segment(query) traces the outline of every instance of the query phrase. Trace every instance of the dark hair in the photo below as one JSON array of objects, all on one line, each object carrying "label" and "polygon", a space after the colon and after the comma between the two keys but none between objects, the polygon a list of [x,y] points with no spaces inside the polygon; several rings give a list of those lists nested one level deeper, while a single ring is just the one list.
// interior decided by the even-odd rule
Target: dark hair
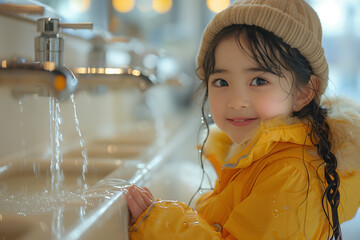
[{"label": "dark hair", "polygon": [[[281,39],[272,33],[257,26],[241,25],[232,25],[225,28],[217,34],[211,43],[204,58],[203,67],[205,74],[203,81],[205,89],[205,93],[202,107],[203,119],[206,120],[204,110],[208,95],[208,81],[210,74],[214,72],[215,62],[215,49],[220,41],[229,36],[234,36],[243,49],[239,38],[241,34],[245,34],[247,40],[246,44],[250,51],[249,53],[253,58],[261,69],[267,72],[270,72],[279,76],[283,76],[283,69],[290,71],[295,79],[294,86],[299,90],[301,86],[305,86],[310,82],[310,77],[313,73],[312,69],[309,63],[296,48],[292,48]],[[332,229],[333,236],[336,240],[342,239],[340,225],[338,215],[338,208],[340,200],[340,194],[338,190],[340,183],[339,177],[336,171],[337,165],[337,159],[331,151],[330,134],[330,129],[326,119],[327,113],[327,109],[320,105],[320,93],[317,92],[313,100],[300,110],[292,113],[292,116],[307,120],[311,127],[311,133],[310,134],[312,143],[317,147],[317,151],[323,160],[325,165],[324,169],[327,185],[324,191],[322,202],[323,209]],[[327,206],[327,201],[330,206],[330,212]],[[205,138],[203,145],[207,142]],[[208,130],[207,122],[206,126]]]}]

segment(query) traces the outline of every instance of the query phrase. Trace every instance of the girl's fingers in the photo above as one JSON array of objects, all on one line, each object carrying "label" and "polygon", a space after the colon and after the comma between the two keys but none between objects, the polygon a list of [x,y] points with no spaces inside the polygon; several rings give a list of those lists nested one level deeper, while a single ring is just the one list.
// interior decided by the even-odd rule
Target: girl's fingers
[{"label": "girl's fingers", "polygon": [[140,188],[136,186],[134,186],[142,199],[143,199],[146,205],[146,207],[150,206],[154,200],[154,199],[151,193],[148,189],[144,188]]},{"label": "girl's fingers", "polygon": [[151,205],[154,200],[152,194],[149,192],[141,188],[138,188],[139,195],[141,196],[145,203],[147,207]]},{"label": "girl's fingers", "polygon": [[138,188],[134,186],[129,188],[129,191],[133,198],[136,202],[140,209],[142,209],[144,211],[146,210],[148,206],[145,201],[144,196],[147,198],[144,193],[141,192]]},{"label": "girl's fingers", "polygon": [[145,188],[140,188],[134,185],[133,185],[129,187],[128,192],[125,196],[129,209],[135,221],[136,221],[141,214],[151,205],[154,200],[154,199],[149,189]]},{"label": "girl's fingers", "polygon": [[152,194],[150,190],[146,187],[143,187],[143,188],[145,191],[146,196],[153,201],[155,201],[155,199]]},{"label": "girl's fingers", "polygon": [[125,196],[125,197],[128,206],[132,216],[135,222],[137,220],[142,213],[143,212],[140,208],[137,203],[133,198],[131,194],[130,193]]}]

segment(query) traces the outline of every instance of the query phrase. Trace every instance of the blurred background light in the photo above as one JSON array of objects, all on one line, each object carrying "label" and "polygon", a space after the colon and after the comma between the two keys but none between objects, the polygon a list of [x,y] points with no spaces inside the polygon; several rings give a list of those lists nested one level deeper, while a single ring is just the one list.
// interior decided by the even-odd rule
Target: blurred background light
[{"label": "blurred background light", "polygon": [[135,4],[135,0],[112,0],[112,4],[115,10],[119,12],[125,13],[129,12],[134,8]]},{"label": "blurred background light", "polygon": [[106,60],[107,66],[116,67],[120,67],[129,66],[130,62],[131,62],[131,58],[130,54],[124,51],[109,51],[106,56]]},{"label": "blurred background light", "polygon": [[327,34],[335,35],[340,34],[345,30],[345,20],[346,12],[345,7],[343,2],[334,0],[328,0],[324,1],[315,1],[313,5],[314,8],[317,12],[322,24],[323,32]]},{"label": "blurred background light", "polygon": [[157,64],[157,71],[160,78],[160,79],[165,80],[173,78],[177,76],[181,70],[179,69],[179,65],[177,61],[174,58],[170,57],[162,57],[158,59]]},{"label": "blurred background light", "polygon": [[229,6],[230,2],[230,0],[207,0],[207,6],[211,11],[216,13],[221,11],[227,7]]},{"label": "blurred background light", "polygon": [[153,0],[152,2],[152,6],[154,10],[158,13],[165,13],[169,11],[171,9],[172,5],[172,0]]},{"label": "blurred background light", "polygon": [[143,62],[144,67],[151,70],[156,68],[157,64],[158,57],[155,54],[151,53],[149,54],[148,54],[144,57]]},{"label": "blurred background light", "polygon": [[89,10],[91,4],[91,0],[70,0],[70,9],[71,9],[75,12],[81,13],[86,11]]}]

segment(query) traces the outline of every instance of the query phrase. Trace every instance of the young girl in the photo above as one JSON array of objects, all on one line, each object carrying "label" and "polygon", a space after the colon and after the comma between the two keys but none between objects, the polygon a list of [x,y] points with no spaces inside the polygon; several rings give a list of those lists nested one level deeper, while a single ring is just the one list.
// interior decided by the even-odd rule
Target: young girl
[{"label": "young girl", "polygon": [[198,200],[196,211],[183,203],[174,201],[156,201],[148,189],[131,186],[126,198],[134,222],[129,230],[131,239],[322,239],[341,239],[340,224],[354,216],[360,204],[360,141],[360,106],[345,99],[324,99],[320,104],[320,99],[328,84],[328,67],[321,44],[321,25],[316,13],[304,0],[241,0],[216,15],[205,29],[197,60],[199,76],[205,88],[204,106],[208,100],[211,114],[216,125],[210,127],[209,135],[202,148],[203,155],[212,162],[219,176],[214,190],[204,195]]}]

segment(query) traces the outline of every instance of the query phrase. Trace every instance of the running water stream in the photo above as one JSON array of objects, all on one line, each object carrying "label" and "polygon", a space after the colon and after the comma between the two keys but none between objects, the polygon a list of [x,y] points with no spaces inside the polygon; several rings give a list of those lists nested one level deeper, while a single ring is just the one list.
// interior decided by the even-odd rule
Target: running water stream
[{"label": "running water stream", "polygon": [[[21,134],[22,132],[23,134],[24,124],[23,118],[24,120],[23,113],[23,100],[21,99],[20,98],[18,102],[19,104],[20,120],[20,124]],[[21,145],[23,158],[24,162],[24,166],[26,166],[27,161],[26,146],[25,136],[22,134],[21,139]],[[35,173],[35,170],[34,171]]]},{"label": "running water stream", "polygon": [[[61,163],[63,162],[63,158],[61,150],[61,142],[63,141],[63,137],[60,128],[61,123],[62,125],[62,120],[60,107],[60,103],[58,99],[50,97],[49,101],[50,123],[50,129],[51,151],[51,162],[50,166],[51,178],[52,192],[59,193],[64,177],[61,168]],[[84,139],[81,132],[79,119],[77,114],[77,110],[74,96],[73,93],[70,97],[73,105],[73,109],[75,122],[75,127],[77,132],[79,136],[79,141],[81,149],[81,154],[83,158],[82,174],[81,174],[83,182],[82,187],[84,191],[89,187],[86,183],[86,177],[85,175],[88,171],[88,157]]]},{"label": "running water stream", "polygon": [[51,161],[50,165],[51,181],[51,189],[53,193],[59,194],[61,182],[64,180],[61,176],[61,170],[60,166],[62,161],[62,156],[60,146],[60,141],[62,140],[62,136],[60,132],[60,124],[62,123],[62,119],[60,116],[60,105],[59,100],[53,97],[50,97],[49,100],[50,124],[50,131],[51,153]]},{"label": "running water stream", "polygon": [[[58,197],[57,201],[61,204],[53,211],[52,226],[52,234],[54,238],[61,239],[64,231],[63,219],[64,209],[63,201],[61,199],[67,191],[61,188],[64,180],[64,175],[61,169],[61,164],[63,160],[60,143],[64,140],[60,131],[60,125],[62,124],[62,120],[59,100],[52,97],[51,96],[49,101],[50,123],[51,152],[51,165],[50,163],[51,181],[52,193],[55,193]],[[75,122],[75,127],[80,139],[81,152],[83,159],[82,174],[81,172],[82,180],[80,191],[75,191],[79,194],[78,198],[83,202],[85,207],[81,206],[79,214],[81,217],[85,215],[86,205],[86,200],[83,193],[88,189],[88,186],[85,175],[88,170],[88,161],[87,150],[85,146],[85,142],[81,132],[79,119],[78,117],[74,94],[71,94],[70,98],[73,105],[73,109]],[[74,193],[69,192],[72,196]]]},{"label": "running water stream", "polygon": [[85,175],[88,171],[88,157],[87,150],[85,146],[85,142],[81,132],[79,119],[78,118],[77,111],[74,94],[70,94],[72,95],[70,97],[73,104],[74,114],[76,129],[78,133],[80,138],[79,143],[80,141],[81,153],[81,154],[84,160],[82,168],[82,177],[84,184],[83,188],[85,191],[88,187],[88,185],[86,183],[86,179]]},{"label": "running water stream", "polygon": [[62,224],[63,214],[63,205],[61,201],[59,201],[61,198],[61,190],[60,188],[64,179],[61,174],[62,174],[61,169],[62,156],[60,146],[60,141],[63,141],[62,136],[60,132],[60,124],[62,123],[62,119],[60,115],[60,104],[59,100],[51,96],[49,99],[50,125],[51,152],[51,161],[50,165],[51,179],[51,188],[53,194],[56,194],[57,198],[55,201],[59,202],[60,206],[56,207],[53,211],[52,226],[52,237],[57,239],[61,238],[63,230]]}]

